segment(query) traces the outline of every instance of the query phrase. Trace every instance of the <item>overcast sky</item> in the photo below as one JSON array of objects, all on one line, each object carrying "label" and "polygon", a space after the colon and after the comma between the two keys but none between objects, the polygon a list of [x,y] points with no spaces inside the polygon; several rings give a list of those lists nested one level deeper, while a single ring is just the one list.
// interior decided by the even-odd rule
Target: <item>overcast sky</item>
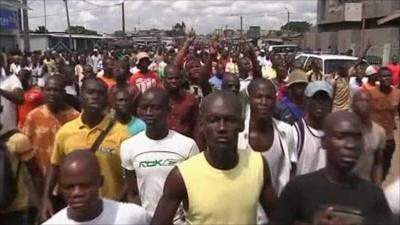
[{"label": "overcast sky", "polygon": [[[315,24],[316,20],[316,16],[317,0],[266,0],[262,1],[258,0],[237,1],[231,0],[191,0],[187,1],[159,0],[125,0],[126,31],[132,31],[139,26],[140,20],[140,29],[158,28],[161,29],[170,29],[175,23],[184,21],[188,27],[194,27],[196,32],[205,34],[210,32],[217,28],[227,28],[240,29],[240,15],[243,15],[243,25],[246,30],[250,25],[260,26],[264,29],[279,29],[287,20],[287,12],[285,8],[289,10],[291,20],[307,21]],[[109,6],[111,5],[121,3],[123,0],[68,0],[70,15],[71,25],[80,25],[90,29],[96,30],[102,33],[110,33],[116,30],[121,30],[121,6]],[[29,12],[30,29],[34,30],[39,26],[44,25],[44,11],[43,2],[46,1],[47,27],[48,31],[64,31],[67,26],[66,15],[63,0],[28,0],[28,5],[31,9]]]}]

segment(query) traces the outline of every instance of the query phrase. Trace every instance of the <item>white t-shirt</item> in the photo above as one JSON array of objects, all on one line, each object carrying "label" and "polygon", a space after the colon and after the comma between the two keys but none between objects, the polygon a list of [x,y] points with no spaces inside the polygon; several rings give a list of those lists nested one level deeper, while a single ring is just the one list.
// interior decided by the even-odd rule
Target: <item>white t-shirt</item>
[{"label": "white t-shirt", "polygon": [[21,70],[21,66],[14,63],[13,62],[10,66],[10,73],[15,75],[19,73],[18,72]]},{"label": "white t-shirt", "polygon": [[[303,146],[300,151],[300,149],[296,149],[295,156],[294,154],[291,160],[297,162],[297,166],[296,175],[302,175],[314,172],[326,166],[326,150],[323,149],[321,145],[321,137],[323,136],[324,132],[320,130],[317,130],[307,125],[307,124],[303,118],[301,121],[303,123],[304,131],[304,141]],[[296,123],[293,127],[294,140],[296,144],[295,146],[298,147],[301,135]]]},{"label": "white t-shirt", "polygon": [[151,218],[150,214],[141,207],[135,204],[117,202],[112,200],[107,199],[103,199],[103,210],[100,215],[92,220],[88,221],[82,222],[75,221],[69,218],[67,212],[67,208],[63,209],[57,213],[48,220],[41,225],[87,225],[91,224],[96,225],[101,225],[105,224],[110,225],[118,224],[141,225],[145,225],[150,224]]},{"label": "white t-shirt", "polygon": [[159,140],[153,140],[147,137],[144,131],[124,141],[121,145],[121,157],[122,167],[128,170],[134,170],[136,174],[139,193],[142,205],[149,212],[154,213],[162,194],[166,178],[170,172],[177,164],[190,158],[199,152],[197,145],[193,140],[170,129],[166,138]]},{"label": "white t-shirt", "polygon": [[[1,96],[0,97],[0,103],[3,107],[3,111],[0,115],[0,120],[3,127],[0,132],[0,134],[1,134],[10,130],[18,128],[17,127],[17,108],[15,104],[7,99]],[[18,88],[22,89],[22,86],[20,81],[17,77],[16,75],[12,74],[8,76],[5,75],[5,73],[4,69],[0,69],[0,89],[2,89],[8,91],[12,91]]]}]

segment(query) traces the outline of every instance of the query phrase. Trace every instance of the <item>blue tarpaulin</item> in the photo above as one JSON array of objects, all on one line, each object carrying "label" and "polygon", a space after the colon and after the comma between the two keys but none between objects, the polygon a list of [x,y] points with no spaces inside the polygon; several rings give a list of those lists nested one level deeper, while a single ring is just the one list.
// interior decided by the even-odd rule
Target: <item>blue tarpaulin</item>
[{"label": "blue tarpaulin", "polygon": [[0,29],[9,30],[17,29],[18,27],[18,17],[17,12],[12,10],[2,9],[0,7]]}]

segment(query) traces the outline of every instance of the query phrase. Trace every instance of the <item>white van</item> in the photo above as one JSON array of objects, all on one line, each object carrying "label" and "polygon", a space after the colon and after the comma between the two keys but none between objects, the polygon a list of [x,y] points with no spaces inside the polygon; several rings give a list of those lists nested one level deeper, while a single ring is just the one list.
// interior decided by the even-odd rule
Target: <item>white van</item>
[{"label": "white van", "polygon": [[268,47],[268,52],[272,53],[276,53],[280,54],[285,53],[295,53],[301,50],[300,49],[297,45],[271,45],[269,46]]},{"label": "white van", "polygon": [[[334,74],[338,69],[340,65],[349,68],[350,68],[358,58],[356,57],[341,55],[332,55],[324,54],[320,55],[314,54],[301,54],[297,56],[296,57],[296,63],[297,63],[301,64],[303,69],[310,67],[312,60],[316,60],[319,65],[321,65],[322,73],[326,76]],[[369,64],[364,60],[363,60],[360,65],[363,72],[367,68]]]}]

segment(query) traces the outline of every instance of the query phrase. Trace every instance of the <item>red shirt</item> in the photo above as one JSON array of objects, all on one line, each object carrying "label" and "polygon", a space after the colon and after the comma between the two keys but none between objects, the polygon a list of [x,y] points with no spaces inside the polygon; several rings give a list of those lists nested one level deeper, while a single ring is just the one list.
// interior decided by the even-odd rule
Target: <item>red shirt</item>
[{"label": "red shirt", "polygon": [[162,87],[161,79],[157,73],[153,71],[150,71],[145,74],[144,74],[140,71],[139,71],[129,78],[129,84],[132,85],[136,85],[141,92],[142,93],[143,93],[147,90],[153,87]]},{"label": "red shirt", "polygon": [[400,65],[398,64],[388,64],[387,67],[391,70],[392,74],[392,85],[396,87],[398,87],[399,83],[400,69]]},{"label": "red shirt", "polygon": [[199,108],[199,103],[197,99],[194,95],[187,92],[188,91],[181,90],[180,96],[177,98],[170,98],[170,111],[168,115],[168,123],[169,129],[174,130],[182,134],[191,138],[195,137],[194,136],[195,130],[197,124],[197,120]]},{"label": "red shirt", "polygon": [[34,109],[42,104],[44,96],[42,91],[38,88],[34,87],[24,92],[24,102],[23,104],[18,106],[18,127],[21,128],[23,127],[27,116],[29,112],[30,112]]}]

